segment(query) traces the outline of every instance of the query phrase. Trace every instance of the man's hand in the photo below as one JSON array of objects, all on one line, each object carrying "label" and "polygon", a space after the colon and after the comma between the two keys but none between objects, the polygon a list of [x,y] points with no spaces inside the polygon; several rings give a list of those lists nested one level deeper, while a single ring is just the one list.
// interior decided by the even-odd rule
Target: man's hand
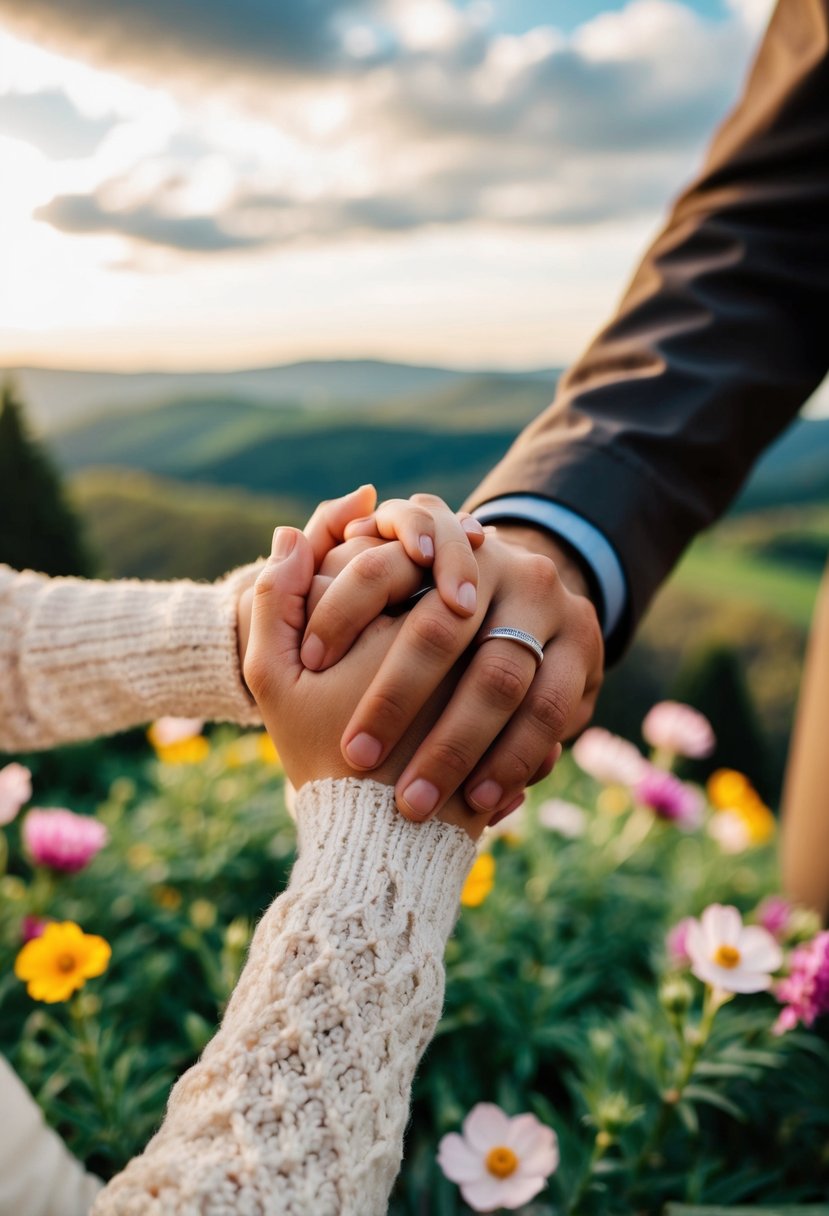
[{"label": "man's hand", "polygon": [[[342,735],[343,754],[354,769],[374,772],[406,732],[415,715],[467,648],[472,648],[468,666],[453,697],[397,781],[397,802],[405,816],[420,820],[436,812],[461,785],[469,804],[489,817],[508,808],[526,786],[550,770],[560,742],[580,730],[589,720],[602,679],[603,645],[597,614],[579,566],[544,531],[527,526],[489,528],[486,542],[476,555],[479,567],[477,610],[466,620],[449,611],[433,591],[411,610]],[[390,547],[370,560],[377,594],[367,597],[364,582],[348,566],[330,586],[310,618],[306,632],[322,639],[326,667],[338,661],[390,597],[383,588],[406,584],[406,557]],[[538,669],[531,653],[512,641],[497,638],[476,646],[495,626],[509,626],[529,632],[545,646],[545,661]]]}]

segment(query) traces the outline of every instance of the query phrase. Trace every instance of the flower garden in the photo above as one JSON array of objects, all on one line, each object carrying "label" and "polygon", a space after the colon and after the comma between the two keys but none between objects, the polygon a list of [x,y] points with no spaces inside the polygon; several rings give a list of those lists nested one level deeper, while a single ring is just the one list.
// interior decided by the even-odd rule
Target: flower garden
[{"label": "flower garden", "polygon": [[[706,721],[683,705],[658,705],[642,726],[649,753],[596,729],[588,731],[521,809],[489,831],[464,891],[462,915],[448,949],[445,1013],[416,1080],[404,1165],[390,1205],[393,1216],[453,1216],[471,1211],[520,1211],[533,1216],[620,1216],[740,1211],[829,1213],[829,993],[829,938],[809,911],[792,907],[777,894],[774,817],[743,774],[720,770],[701,789],[674,774],[678,757],[704,755],[712,743]],[[296,845],[277,758],[266,736],[165,721],[151,729],[149,745],[117,774],[92,815],[69,812],[18,763],[0,771],[0,1046],[74,1152],[104,1177],[139,1151],[160,1119],[171,1083],[205,1046],[239,973],[255,919],[287,881]]]}]

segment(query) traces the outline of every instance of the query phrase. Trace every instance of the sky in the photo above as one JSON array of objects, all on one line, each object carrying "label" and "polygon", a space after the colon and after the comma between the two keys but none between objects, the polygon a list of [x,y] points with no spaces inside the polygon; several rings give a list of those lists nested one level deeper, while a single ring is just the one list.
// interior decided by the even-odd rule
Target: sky
[{"label": "sky", "polygon": [[736,98],[771,5],[765,0],[272,0],[0,0],[0,363],[111,369],[233,368],[321,357],[375,357],[458,367],[565,366],[607,317],[673,196],[694,173],[710,134]]}]

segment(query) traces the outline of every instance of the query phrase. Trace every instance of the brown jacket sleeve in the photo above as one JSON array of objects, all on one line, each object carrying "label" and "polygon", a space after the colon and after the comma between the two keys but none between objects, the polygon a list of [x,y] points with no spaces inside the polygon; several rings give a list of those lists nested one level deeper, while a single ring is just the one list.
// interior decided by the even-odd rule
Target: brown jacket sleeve
[{"label": "brown jacket sleeve", "polygon": [[630,587],[628,616],[607,646],[609,660],[619,655],[654,593],[693,536],[719,516],[738,491],[756,458],[787,424],[823,378],[829,362],[829,0],[779,0],[741,100],[715,138],[700,176],[676,203],[666,225],[642,261],[614,317],[561,382],[554,404],[527,428],[467,503],[471,508],[508,493],[533,493],[565,504],[592,522],[615,545]]}]

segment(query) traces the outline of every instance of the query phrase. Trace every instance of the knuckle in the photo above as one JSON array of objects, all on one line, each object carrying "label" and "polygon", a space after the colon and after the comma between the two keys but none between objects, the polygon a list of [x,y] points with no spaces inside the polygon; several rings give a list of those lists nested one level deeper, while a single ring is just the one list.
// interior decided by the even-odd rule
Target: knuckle
[{"label": "knuckle", "polygon": [[502,707],[513,708],[521,702],[527,690],[527,681],[519,663],[505,656],[496,654],[483,659],[481,663],[481,681],[484,694],[489,702],[493,702]]},{"label": "knuckle", "polygon": [[522,788],[530,783],[530,779],[538,768],[539,761],[528,757],[512,748],[508,748],[498,752],[496,760],[496,778],[503,789],[508,790]]},{"label": "knuckle", "polygon": [[272,594],[278,585],[278,581],[277,568],[268,562],[259,573],[254,584],[254,596],[258,597]]},{"label": "knuckle", "polygon": [[429,760],[435,771],[447,774],[454,780],[455,789],[472,768],[474,760],[467,748],[457,740],[447,739],[439,739],[430,748]]},{"label": "knuckle", "polygon": [[444,660],[453,660],[458,650],[456,633],[451,623],[431,610],[430,612],[415,612],[411,615],[409,625],[419,648],[431,656]]},{"label": "knuckle", "polygon": [[529,699],[528,709],[531,717],[544,736],[552,741],[558,741],[565,735],[570,715],[570,708],[566,696],[555,687],[536,690]]},{"label": "knuckle", "polygon": [[446,505],[443,500],[437,496],[432,494],[419,492],[411,496],[409,501],[417,506],[423,507],[429,509],[444,508]]},{"label": "knuckle", "polygon": [[404,690],[392,688],[384,688],[373,694],[369,702],[367,719],[376,725],[373,730],[383,736],[394,732],[395,728],[407,722],[410,716]]},{"label": "knuckle", "polygon": [[365,548],[354,557],[351,564],[356,577],[364,584],[373,586],[384,582],[388,579],[389,571],[388,561],[384,546]]},{"label": "knuckle", "polygon": [[561,583],[560,576],[554,562],[548,557],[538,554],[533,554],[528,557],[528,576],[536,593],[546,598],[557,591]]}]

